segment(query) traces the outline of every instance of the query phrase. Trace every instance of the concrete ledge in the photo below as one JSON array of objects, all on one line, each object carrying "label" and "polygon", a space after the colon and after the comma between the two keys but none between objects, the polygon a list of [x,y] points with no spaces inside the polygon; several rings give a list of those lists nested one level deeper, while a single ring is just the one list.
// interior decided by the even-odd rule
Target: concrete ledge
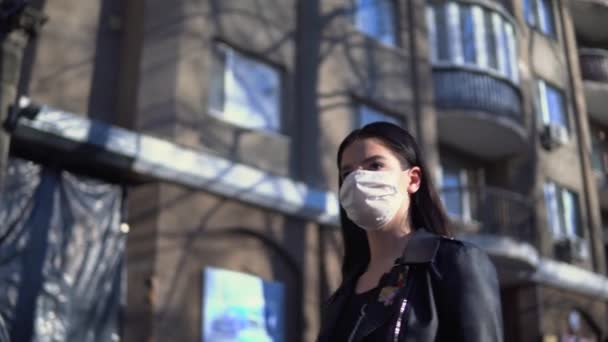
[{"label": "concrete ledge", "polygon": [[543,284],[580,293],[588,296],[595,297],[608,301],[608,278],[602,275],[569,264],[548,259],[543,259],[540,262],[536,271],[531,277],[533,281]]},{"label": "concrete ledge", "polygon": [[[146,179],[150,179],[175,183],[244,201],[254,205],[304,218],[324,224],[338,225],[339,208],[337,198],[334,193],[309,187],[305,184],[288,178],[275,175],[213,155],[180,146],[171,142],[112,126],[74,114],[43,106],[34,120],[21,118],[14,133],[16,141],[33,141],[42,147],[51,147],[55,151],[60,152],[59,159],[82,159],[80,163],[97,163],[96,167],[108,167]],[[107,154],[102,163],[94,159],[96,152]],[[73,154],[81,147],[86,147],[87,154],[81,155]]]},{"label": "concrete ledge", "polygon": [[491,255],[514,261],[516,261],[524,267],[528,269],[536,269],[539,263],[540,257],[535,247],[528,243],[524,242],[520,242],[509,237],[486,234],[464,234],[458,235],[458,238],[464,241],[470,242],[482,248]]}]

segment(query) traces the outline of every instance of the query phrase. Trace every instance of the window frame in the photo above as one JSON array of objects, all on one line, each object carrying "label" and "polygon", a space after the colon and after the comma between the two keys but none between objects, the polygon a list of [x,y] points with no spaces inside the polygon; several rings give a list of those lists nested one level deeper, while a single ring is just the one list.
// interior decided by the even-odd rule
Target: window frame
[{"label": "window frame", "polygon": [[[243,50],[231,44],[221,40],[213,41],[211,75],[209,82],[207,110],[210,115],[219,120],[233,126],[257,132],[261,132],[271,135],[284,135],[285,125],[284,109],[285,85],[285,72],[283,67],[275,63],[248,51]],[[232,58],[239,59],[246,62],[261,66],[265,69],[274,73],[276,80],[276,98],[273,106],[277,116],[270,119],[276,121],[276,127],[267,123],[262,127],[247,124],[247,122],[241,122],[231,118],[226,109],[227,97],[226,74],[228,70],[227,60],[232,53]],[[255,110],[249,109],[246,116],[254,115],[260,115],[260,113],[254,113]]]},{"label": "window frame", "polygon": [[444,182],[446,174],[448,170],[454,171],[458,178],[458,182],[457,189],[459,197],[459,206],[462,211],[460,214],[455,214],[450,212],[447,198],[445,193],[442,191],[440,195],[441,200],[444,205],[446,213],[450,217],[462,220],[464,222],[470,222],[473,220],[472,215],[471,190],[470,186],[471,182],[470,175],[471,171],[465,167],[458,166],[447,164],[449,165],[441,165],[441,179],[442,189],[446,189]]},{"label": "window frame", "polygon": [[605,176],[608,172],[608,130],[592,122],[590,123],[591,147],[591,162],[592,170],[599,176]]},{"label": "window frame", "polygon": [[[580,204],[580,194],[572,189],[563,186],[552,180],[548,179],[544,181],[543,192],[548,229],[551,236],[554,241],[574,240],[580,240],[585,239],[581,213],[582,208]],[[574,227],[567,227],[572,221],[568,222],[568,215],[572,215],[566,212],[565,195],[571,195],[574,212]],[[553,188],[553,192],[556,203],[549,203],[548,194],[548,188]],[[551,212],[554,208],[557,212]]]},{"label": "window frame", "polygon": [[[565,129],[569,136],[570,134],[570,117],[569,108],[566,96],[566,91],[546,80],[541,78],[536,78],[536,109],[538,122],[541,128],[549,124],[557,124]],[[564,125],[559,124],[557,121],[553,121],[551,116],[549,98],[547,89],[550,89],[560,96],[561,101],[561,109],[563,116]]]},{"label": "window frame", "polygon": [[352,6],[352,18],[351,18],[353,27],[361,34],[374,40],[386,46],[397,48],[401,45],[399,34],[400,28],[399,22],[400,22],[399,2],[396,0],[377,0],[374,2],[381,1],[388,3],[390,7],[389,15],[390,15],[392,21],[391,30],[391,37],[390,41],[387,41],[366,30],[359,25],[358,13],[361,6],[359,1],[366,1],[364,0],[351,0]]},{"label": "window frame", "polygon": [[[526,0],[523,2],[524,18],[527,25],[537,31],[546,36],[555,40],[559,39],[558,38],[558,32],[556,11],[555,4],[553,0]],[[543,28],[546,24],[546,22],[543,26],[542,22],[546,20],[544,16],[540,15],[542,10],[544,14],[545,13],[542,9],[541,2],[544,1],[550,1],[550,8],[548,12],[546,12],[549,16],[552,27],[552,31],[548,32]],[[528,2],[529,6],[525,6]],[[530,16],[533,19],[529,19]]]}]

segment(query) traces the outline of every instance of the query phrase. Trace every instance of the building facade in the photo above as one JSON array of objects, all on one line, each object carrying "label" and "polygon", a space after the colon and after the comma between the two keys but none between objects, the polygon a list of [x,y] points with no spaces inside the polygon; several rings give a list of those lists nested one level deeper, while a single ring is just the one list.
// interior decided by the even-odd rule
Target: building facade
[{"label": "building facade", "polygon": [[201,341],[204,302],[202,273],[206,266],[239,271],[284,284],[285,341],[313,341],[321,323],[321,304],[339,284],[341,249],[338,221],[336,152],[340,141],[353,129],[376,120],[392,121],[406,127],[418,139],[459,237],[483,247],[495,262],[500,278],[506,341],[562,341],[572,335],[598,342],[608,338],[608,280],[606,273],[608,210],[608,115],[603,107],[608,99],[608,4],[600,0],[257,0],[102,1],[40,0],[31,3],[49,18],[37,37],[24,50],[17,90],[42,107],[35,119],[22,118],[11,138],[11,155],[46,163],[53,162],[85,174],[127,186],[126,288],[122,338],[126,341]]}]

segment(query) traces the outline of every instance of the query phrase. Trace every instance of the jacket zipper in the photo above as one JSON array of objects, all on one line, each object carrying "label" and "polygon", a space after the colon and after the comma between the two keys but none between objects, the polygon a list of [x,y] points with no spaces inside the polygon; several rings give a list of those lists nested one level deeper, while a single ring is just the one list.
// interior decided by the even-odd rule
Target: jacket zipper
[{"label": "jacket zipper", "polygon": [[365,310],[367,305],[368,304],[364,304],[361,308],[360,316],[359,317],[354,327],[349,336],[348,342],[352,342],[354,339],[356,333],[366,314]]},{"label": "jacket zipper", "polygon": [[393,342],[398,342],[399,334],[400,334],[403,317],[405,310],[407,306],[407,298],[404,298],[402,302],[400,307],[399,316],[395,328]]}]

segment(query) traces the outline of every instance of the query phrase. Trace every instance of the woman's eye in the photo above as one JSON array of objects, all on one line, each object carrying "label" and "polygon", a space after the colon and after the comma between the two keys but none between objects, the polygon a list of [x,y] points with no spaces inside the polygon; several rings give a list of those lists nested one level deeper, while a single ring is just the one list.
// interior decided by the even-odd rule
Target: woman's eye
[{"label": "woman's eye", "polygon": [[373,162],[375,163],[370,164],[370,169],[373,170],[379,170],[383,168],[383,164],[378,162]]}]

